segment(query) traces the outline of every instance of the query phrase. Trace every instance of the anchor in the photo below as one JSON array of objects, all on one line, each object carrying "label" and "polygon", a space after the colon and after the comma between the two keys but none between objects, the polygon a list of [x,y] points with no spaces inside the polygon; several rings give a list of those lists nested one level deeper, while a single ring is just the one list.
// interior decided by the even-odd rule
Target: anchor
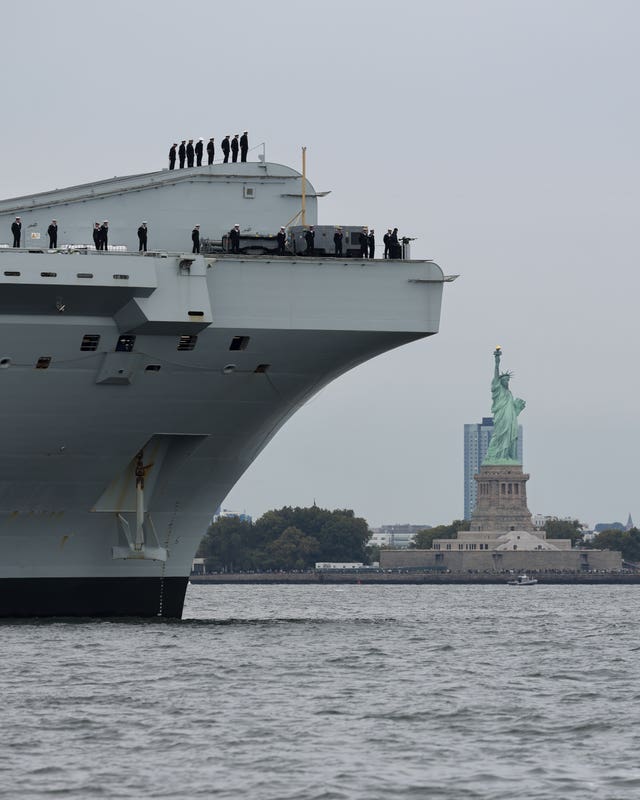
[{"label": "anchor", "polygon": [[[159,539],[149,512],[145,512],[144,491],[146,474],[154,464],[144,465],[144,453],[141,449],[136,456],[135,471],[136,515],[135,534],[132,535],[130,524],[121,513],[117,513],[118,526],[127,541],[127,546],[114,546],[112,550],[112,558],[117,559],[130,559],[153,560],[167,562],[168,550],[160,546]],[[155,540],[155,544],[149,544],[151,540]]]}]

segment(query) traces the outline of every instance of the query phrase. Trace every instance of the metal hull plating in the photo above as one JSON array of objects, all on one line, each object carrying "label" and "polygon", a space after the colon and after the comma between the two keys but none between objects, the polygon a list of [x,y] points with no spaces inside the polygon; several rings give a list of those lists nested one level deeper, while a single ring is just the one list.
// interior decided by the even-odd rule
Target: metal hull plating
[{"label": "metal hull plating", "polygon": [[442,270],[431,262],[373,261],[297,258],[204,258],[187,254],[50,253],[0,250],[0,405],[3,445],[0,451],[0,616],[66,615],[81,616],[180,616],[191,561],[212,515],[241,475],[291,415],[332,379],[376,355],[438,331],[443,281]]}]

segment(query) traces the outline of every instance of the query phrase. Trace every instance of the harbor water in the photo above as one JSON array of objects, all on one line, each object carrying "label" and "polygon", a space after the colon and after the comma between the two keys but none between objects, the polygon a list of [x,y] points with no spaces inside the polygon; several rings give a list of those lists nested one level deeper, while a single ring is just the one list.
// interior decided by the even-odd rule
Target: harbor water
[{"label": "harbor water", "polygon": [[183,621],[2,621],[0,798],[249,798],[257,800],[335,800],[571,798],[623,800],[640,796],[640,770],[637,759],[640,736],[640,590],[633,586],[529,586],[190,586]]}]

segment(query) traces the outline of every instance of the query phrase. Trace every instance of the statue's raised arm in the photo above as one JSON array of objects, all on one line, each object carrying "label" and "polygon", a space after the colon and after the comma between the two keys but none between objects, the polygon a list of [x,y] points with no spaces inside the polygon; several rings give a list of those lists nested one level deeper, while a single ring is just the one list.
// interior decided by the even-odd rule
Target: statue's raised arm
[{"label": "statue's raised arm", "polygon": [[508,372],[500,373],[501,348],[497,346],[494,352],[494,376],[491,384],[493,425],[493,432],[484,464],[498,464],[519,463],[517,455],[518,425],[517,419],[519,414],[525,407],[525,401],[519,398],[514,399],[509,387],[509,383],[512,373]]}]

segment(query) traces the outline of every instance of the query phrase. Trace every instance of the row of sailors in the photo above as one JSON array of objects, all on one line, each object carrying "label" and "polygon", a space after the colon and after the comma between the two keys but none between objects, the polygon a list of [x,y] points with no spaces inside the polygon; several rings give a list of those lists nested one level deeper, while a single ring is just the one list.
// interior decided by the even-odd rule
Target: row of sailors
[{"label": "row of sailors", "polygon": [[[375,231],[364,226],[359,235],[360,257],[372,259],[375,257]],[[95,222],[92,233],[92,238],[97,251],[108,251],[109,223],[107,219],[103,223]],[[397,228],[389,229],[383,238],[384,246],[384,258],[393,258],[399,245]],[[240,224],[235,224],[228,235],[231,253],[240,253]],[[146,252],[148,244],[148,221],[143,221],[138,228],[139,252]],[[304,235],[306,246],[305,255],[314,255],[315,246],[315,226],[309,226]],[[21,247],[21,237],[22,223],[20,217],[16,217],[11,227],[13,238],[13,247],[17,248]],[[57,220],[53,219],[47,230],[50,250],[57,248],[58,230]],[[334,232],[334,252],[336,256],[343,256],[343,231],[339,225]],[[286,228],[282,225],[276,237],[278,255],[286,255]],[[192,253],[200,253],[200,224],[192,229]]]},{"label": "row of sailors", "polygon": [[[174,171],[177,158],[180,170],[185,167],[185,161],[187,167],[202,166],[204,154],[204,139],[200,137],[194,146],[194,139],[182,140],[180,145],[174,142],[169,151],[169,169]],[[221,147],[223,154],[223,163],[228,163],[230,155],[233,163],[237,162],[239,153],[241,162],[246,162],[249,147],[248,138],[248,132],[244,131],[243,135],[235,134],[232,139],[230,135],[226,135],[222,142]],[[213,164],[215,155],[215,141],[212,136],[206,146],[207,158],[207,165]]]},{"label": "row of sailors", "polygon": [[[359,234],[358,241],[360,249],[360,257],[372,259],[375,257],[375,231],[365,226]],[[389,228],[383,238],[385,259],[397,257],[399,248],[398,229]],[[314,255],[315,235],[314,226],[310,226],[304,233],[306,245],[305,255]],[[334,232],[334,256],[343,256],[343,231],[339,225]],[[281,234],[285,229],[281,228]]]},{"label": "row of sailors", "polygon": [[[109,221],[105,220],[102,224],[99,222],[95,222],[93,227],[92,236],[95,248],[99,251],[108,250]],[[47,229],[47,233],[49,238],[49,249],[55,249],[58,245],[58,227],[57,220],[53,219]],[[11,229],[13,236],[13,247],[18,249],[21,245],[21,237],[22,225],[21,218],[18,216],[12,224]],[[139,227],[137,233],[139,241],[139,251],[147,251],[148,233],[147,222],[143,221]]]}]

